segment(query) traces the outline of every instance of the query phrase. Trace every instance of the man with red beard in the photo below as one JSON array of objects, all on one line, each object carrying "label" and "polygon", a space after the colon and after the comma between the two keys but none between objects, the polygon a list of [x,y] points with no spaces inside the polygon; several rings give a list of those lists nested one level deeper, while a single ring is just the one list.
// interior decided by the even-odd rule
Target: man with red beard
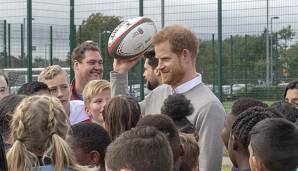
[{"label": "man with red beard", "polygon": [[[222,154],[223,146],[220,135],[224,125],[225,113],[222,104],[209,88],[202,83],[202,76],[196,70],[196,62],[198,46],[198,42],[195,34],[185,27],[178,25],[173,25],[161,29],[158,33],[153,36],[152,41],[155,49],[156,57],[159,61],[157,69],[161,72],[162,84],[146,96],[144,100],[140,103],[143,115],[159,113],[163,103],[163,102],[170,94],[177,93],[184,94],[186,98],[190,100],[194,107],[194,113],[187,117],[187,118],[195,127],[199,135],[199,140],[198,144],[201,151],[199,157],[199,170],[206,171],[221,171]],[[138,61],[142,57],[135,57],[137,58],[127,60],[121,59],[114,60],[114,71],[111,72],[110,79],[112,86],[112,96],[119,94],[127,94],[127,73]]]},{"label": "man with red beard", "polygon": [[99,80],[103,78],[103,59],[99,49],[91,42],[84,42],[73,50],[72,55],[72,64],[74,72],[75,78],[72,82],[71,85],[71,100],[83,100],[82,93],[85,86],[89,81],[94,80]]}]

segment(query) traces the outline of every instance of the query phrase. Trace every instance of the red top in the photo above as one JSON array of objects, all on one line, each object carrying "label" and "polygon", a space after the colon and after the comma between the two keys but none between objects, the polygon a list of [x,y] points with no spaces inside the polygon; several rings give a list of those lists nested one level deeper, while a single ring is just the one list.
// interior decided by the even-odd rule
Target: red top
[{"label": "red top", "polygon": [[74,79],[71,83],[71,94],[72,92],[70,99],[71,100],[82,100],[83,102],[83,97],[77,93],[75,84],[75,80]]}]

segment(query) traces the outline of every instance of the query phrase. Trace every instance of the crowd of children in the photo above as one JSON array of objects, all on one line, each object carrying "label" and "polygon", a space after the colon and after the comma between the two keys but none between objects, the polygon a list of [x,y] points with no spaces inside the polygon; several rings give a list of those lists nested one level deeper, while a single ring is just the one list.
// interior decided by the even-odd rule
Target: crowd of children
[{"label": "crowd of children", "polygon": [[[239,98],[233,104],[231,109],[225,117],[225,122],[221,123],[222,115],[222,106],[210,90],[206,89],[201,80],[201,75],[195,74],[186,85],[176,85],[175,80],[171,82],[172,75],[167,75],[170,71],[160,68],[163,64],[165,69],[169,60],[164,50],[157,48],[158,54],[162,54],[159,58],[164,64],[158,63],[157,67],[160,71],[163,78],[162,82],[173,86],[161,85],[154,84],[156,88],[147,101],[139,103],[135,98],[124,94],[116,95],[120,90],[114,88],[122,86],[97,77],[102,77],[102,60],[92,59],[84,63],[85,57],[76,56],[73,62],[76,73],[83,70],[91,78],[86,78],[81,74],[71,87],[65,71],[60,66],[55,65],[44,68],[38,77],[38,81],[24,84],[19,90],[17,94],[5,95],[0,101],[0,171],[29,171],[34,170],[48,171],[52,170],[61,171],[194,171],[220,171],[201,168],[220,168],[221,162],[217,160],[218,155],[207,154],[211,152],[219,153],[221,158],[223,144],[227,150],[233,165],[232,171],[296,171],[298,167],[298,81],[291,82],[286,88],[283,99],[279,102],[269,105],[253,98]],[[174,42],[166,42],[183,46],[180,66],[175,66],[178,74],[184,74],[183,67],[190,67],[195,60],[190,58],[193,54],[187,50],[187,46],[174,39]],[[90,44],[83,48],[76,49],[78,55],[84,54],[87,48],[88,55],[93,53],[98,56],[101,52]],[[90,69],[90,73],[84,70],[81,65],[87,65],[94,66],[95,70]],[[169,28],[173,32],[186,30],[179,26]],[[118,63],[118,74],[122,74],[123,65]],[[70,100],[75,90],[77,98]],[[179,49],[174,50],[172,55],[179,54]],[[80,78],[85,80],[83,90],[81,83]],[[221,130],[221,141],[217,142],[220,137],[219,127]],[[149,111],[160,111],[156,113],[146,113]],[[193,37],[186,29],[187,36]],[[155,42],[163,41],[155,37]],[[164,49],[170,48],[164,43]],[[189,42],[189,46],[197,47]],[[201,92],[198,96],[194,92]],[[159,104],[162,97],[163,103]]]}]

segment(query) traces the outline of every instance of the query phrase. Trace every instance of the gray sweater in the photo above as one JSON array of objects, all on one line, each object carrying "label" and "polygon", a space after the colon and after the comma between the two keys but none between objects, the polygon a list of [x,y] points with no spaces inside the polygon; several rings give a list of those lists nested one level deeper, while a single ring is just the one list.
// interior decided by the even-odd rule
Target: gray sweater
[{"label": "gray sweater", "polygon": [[[194,125],[196,129],[199,134],[199,140],[198,144],[200,148],[199,165],[200,171],[220,171],[222,162],[223,144],[220,135],[224,125],[225,114],[224,109],[222,105],[218,99],[212,92],[209,88],[202,83],[191,89],[183,94],[190,100],[194,107],[194,113],[188,117],[189,121]],[[143,114],[159,114],[164,101],[168,96],[174,92],[171,86],[165,84],[158,87],[148,94],[142,102],[140,102],[141,109]],[[110,78],[112,89],[112,96],[123,94],[127,94],[128,87],[127,74],[119,74],[111,71]]]}]

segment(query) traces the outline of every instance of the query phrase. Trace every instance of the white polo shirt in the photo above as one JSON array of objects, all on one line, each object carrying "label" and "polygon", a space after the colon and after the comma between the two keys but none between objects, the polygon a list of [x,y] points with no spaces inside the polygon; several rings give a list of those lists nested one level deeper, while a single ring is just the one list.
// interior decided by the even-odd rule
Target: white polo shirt
[{"label": "white polo shirt", "polygon": [[77,123],[79,123],[85,121],[90,120],[89,116],[86,113],[84,107],[84,102],[80,100],[71,100],[70,103],[70,117],[69,115],[70,124],[73,125]]}]

